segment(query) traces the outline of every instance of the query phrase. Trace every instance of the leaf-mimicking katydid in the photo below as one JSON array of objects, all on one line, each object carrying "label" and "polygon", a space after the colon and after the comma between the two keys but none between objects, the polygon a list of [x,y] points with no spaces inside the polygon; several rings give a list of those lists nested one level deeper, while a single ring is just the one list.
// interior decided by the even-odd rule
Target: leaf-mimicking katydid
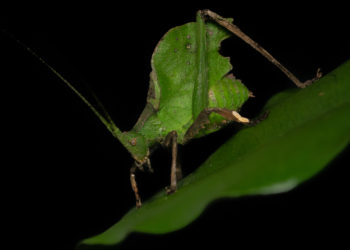
[{"label": "leaf-mimicking katydid", "polygon": [[132,129],[127,132],[122,132],[115,124],[107,113],[102,114],[70,83],[66,79],[34,52],[20,42],[28,51],[38,59],[66,84],[96,115],[111,133],[128,150],[135,161],[130,171],[130,179],[132,188],[135,194],[137,207],[141,207],[141,199],[139,194],[135,177],[135,171],[145,166],[152,171],[150,160],[151,149],[161,145],[171,148],[172,156],[170,186],[166,188],[168,193],[176,192],[177,181],[180,170],[177,163],[177,144],[184,144],[194,138],[198,138],[216,131],[233,121],[246,124],[250,123],[250,119],[240,116],[239,111],[242,105],[253,95],[242,82],[234,77],[230,72],[232,68],[228,58],[221,56],[218,51],[222,40],[226,39],[232,33],[239,37],[259,52],[279,68],[299,87],[305,87],[313,81],[301,82],[265,50],[241,31],[238,27],[234,25],[232,19],[226,19],[209,10],[197,11],[196,21],[192,22],[170,29],[158,43],[152,55],[150,80],[146,106]]}]

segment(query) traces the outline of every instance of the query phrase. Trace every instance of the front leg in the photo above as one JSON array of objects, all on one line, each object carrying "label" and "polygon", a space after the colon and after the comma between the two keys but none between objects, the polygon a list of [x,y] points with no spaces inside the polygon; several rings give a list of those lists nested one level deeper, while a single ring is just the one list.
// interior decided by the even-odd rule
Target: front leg
[{"label": "front leg", "polygon": [[175,131],[171,131],[166,137],[164,143],[165,146],[169,147],[171,143],[172,160],[171,165],[170,185],[170,186],[166,188],[167,193],[170,194],[175,192],[177,188],[177,181],[181,175],[181,169],[179,165],[177,163],[177,153],[178,149],[177,144],[177,132]]},{"label": "front leg", "polygon": [[130,170],[130,181],[132,189],[135,195],[136,203],[136,207],[139,208],[140,208],[142,204],[138,189],[137,183],[136,180],[135,173],[137,169],[143,170],[142,165],[138,163],[135,161],[133,165]]}]

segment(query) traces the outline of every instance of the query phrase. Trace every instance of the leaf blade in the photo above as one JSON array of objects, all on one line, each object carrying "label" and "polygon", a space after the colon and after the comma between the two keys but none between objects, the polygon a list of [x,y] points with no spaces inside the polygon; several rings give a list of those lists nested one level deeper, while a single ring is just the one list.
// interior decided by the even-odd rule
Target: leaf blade
[{"label": "leaf blade", "polygon": [[179,191],[170,196],[166,196],[162,191],[149,201],[139,210],[133,209],[123,217],[121,221],[102,234],[84,241],[83,244],[117,244],[131,231],[150,233],[164,233],[179,229],[194,220],[212,200],[224,197],[237,197],[245,195],[267,194],[283,192],[287,191],[316,174],[343,149],[347,146],[350,140],[350,68],[350,60],[306,89],[283,92],[272,98],[264,108],[270,110],[270,115],[268,119],[254,127],[243,129],[222,146],[194,173],[184,179],[180,184]]}]

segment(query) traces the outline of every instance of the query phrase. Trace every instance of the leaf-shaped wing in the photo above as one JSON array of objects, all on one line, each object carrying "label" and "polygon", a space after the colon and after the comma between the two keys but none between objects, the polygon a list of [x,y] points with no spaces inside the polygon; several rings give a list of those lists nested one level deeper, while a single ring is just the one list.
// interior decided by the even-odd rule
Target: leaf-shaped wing
[{"label": "leaf-shaped wing", "polygon": [[142,122],[142,126],[137,126],[138,132],[145,136],[151,143],[158,141],[165,137],[169,132],[175,130],[178,134],[178,142],[181,143],[186,132],[200,112],[208,106],[208,92],[210,87],[221,81],[232,68],[228,58],[221,56],[218,51],[222,40],[229,37],[229,33],[224,29],[213,23],[205,23],[199,12],[197,15],[197,22],[193,22],[173,28],[167,32],[158,44],[153,54],[151,63],[152,68],[150,89],[157,91],[149,91],[154,95],[149,95],[148,100],[148,106],[152,106],[153,113],[148,112],[149,115],[144,117]]}]

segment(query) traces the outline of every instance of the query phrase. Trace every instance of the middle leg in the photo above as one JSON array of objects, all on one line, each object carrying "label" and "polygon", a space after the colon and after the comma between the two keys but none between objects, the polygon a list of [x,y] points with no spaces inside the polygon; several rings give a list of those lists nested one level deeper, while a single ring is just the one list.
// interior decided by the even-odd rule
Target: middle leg
[{"label": "middle leg", "polygon": [[173,193],[176,191],[177,187],[177,181],[181,175],[181,169],[177,162],[177,153],[178,149],[177,144],[177,132],[175,131],[171,131],[167,136],[164,143],[167,147],[171,146],[172,159],[171,166],[170,185],[170,186],[166,188],[166,190],[168,194]]}]

